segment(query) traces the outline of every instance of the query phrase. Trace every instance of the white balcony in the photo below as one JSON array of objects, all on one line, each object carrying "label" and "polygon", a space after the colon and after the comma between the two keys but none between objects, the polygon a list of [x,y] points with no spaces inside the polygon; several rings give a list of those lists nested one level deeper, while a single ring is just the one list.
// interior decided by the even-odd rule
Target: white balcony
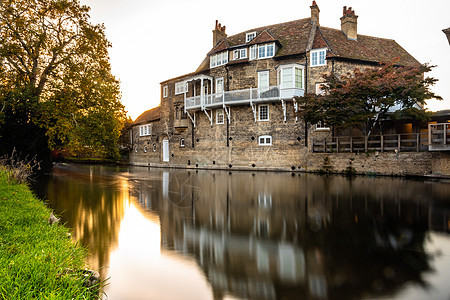
[{"label": "white balcony", "polygon": [[248,89],[228,91],[222,93],[210,94],[185,98],[185,106],[186,110],[202,109],[208,108],[208,109],[233,105],[251,104],[259,102],[264,102],[278,100],[286,100],[298,96],[304,96],[304,89],[293,88],[285,89],[281,89],[279,85],[262,89]]}]

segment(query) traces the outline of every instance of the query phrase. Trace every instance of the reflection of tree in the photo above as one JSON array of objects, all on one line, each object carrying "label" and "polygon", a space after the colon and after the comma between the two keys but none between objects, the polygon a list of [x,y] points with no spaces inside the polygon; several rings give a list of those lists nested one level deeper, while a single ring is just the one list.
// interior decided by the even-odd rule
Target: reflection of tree
[{"label": "reflection of tree", "polygon": [[116,247],[118,240],[118,235],[120,224],[124,214],[124,202],[122,191],[115,186],[116,182],[110,177],[102,174],[102,167],[99,166],[95,167],[82,167],[65,171],[64,167],[55,168],[53,177],[39,188],[37,188],[37,192],[43,199],[49,199],[49,204],[62,218],[73,231],[74,239],[80,241],[83,245],[87,246],[90,254],[90,260],[91,268],[99,269],[103,277],[105,277],[104,270],[100,268],[108,265],[110,249]]}]

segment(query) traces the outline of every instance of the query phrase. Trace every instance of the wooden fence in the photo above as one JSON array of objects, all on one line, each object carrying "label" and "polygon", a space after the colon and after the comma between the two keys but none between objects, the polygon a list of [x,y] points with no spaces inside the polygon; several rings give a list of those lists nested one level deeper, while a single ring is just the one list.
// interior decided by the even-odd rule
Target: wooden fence
[{"label": "wooden fence", "polygon": [[320,139],[313,139],[313,152],[323,152],[333,153],[346,152],[389,151],[410,152],[429,151],[429,136],[427,132],[423,133],[393,134],[368,136],[350,137],[335,137]]}]

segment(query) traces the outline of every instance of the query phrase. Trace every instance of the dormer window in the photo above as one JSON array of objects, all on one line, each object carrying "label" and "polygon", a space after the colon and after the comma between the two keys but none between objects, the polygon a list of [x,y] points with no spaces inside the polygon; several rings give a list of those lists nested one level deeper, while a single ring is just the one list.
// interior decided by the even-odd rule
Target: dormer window
[{"label": "dormer window", "polygon": [[219,66],[224,65],[228,63],[228,51],[224,51],[217,54],[212,55],[210,58],[210,67],[213,68]]},{"label": "dormer window", "polygon": [[247,33],[246,36],[246,43],[247,43],[253,40],[256,36],[256,32],[249,32],[251,33]]},{"label": "dormer window", "polygon": [[321,48],[323,49],[319,49],[311,50],[310,54],[311,66],[311,67],[320,66],[325,66],[326,64],[326,48]]},{"label": "dormer window", "polygon": [[273,43],[269,44],[258,45],[258,59],[273,57],[275,53],[275,44]]}]

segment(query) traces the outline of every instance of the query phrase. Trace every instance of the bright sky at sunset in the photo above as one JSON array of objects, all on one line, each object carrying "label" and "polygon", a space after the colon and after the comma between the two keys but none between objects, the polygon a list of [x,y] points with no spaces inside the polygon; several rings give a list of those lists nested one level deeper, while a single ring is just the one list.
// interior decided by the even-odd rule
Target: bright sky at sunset
[{"label": "bright sky at sunset", "polygon": [[[212,47],[212,33],[216,19],[226,27],[226,34],[232,35],[257,27],[290,21],[309,17],[312,0],[248,1],[229,0],[225,2],[201,0],[167,0],[163,1],[141,0],[79,0],[83,3],[91,7],[91,23],[105,23],[107,38],[113,44],[110,53],[113,74],[121,80],[122,101],[133,120],[143,112],[158,105],[160,101],[160,82],[195,71],[206,55]],[[428,101],[428,108],[433,111],[445,109],[450,109],[450,46],[442,30],[450,26],[450,0],[420,0],[400,1],[384,0],[372,1],[350,0],[316,0],[320,10],[320,22],[321,26],[339,29],[343,6],[352,7],[358,17],[358,34],[393,39],[418,60],[422,63],[428,63],[438,66],[428,75],[440,80],[434,88],[434,92],[443,97],[445,101]]]}]

